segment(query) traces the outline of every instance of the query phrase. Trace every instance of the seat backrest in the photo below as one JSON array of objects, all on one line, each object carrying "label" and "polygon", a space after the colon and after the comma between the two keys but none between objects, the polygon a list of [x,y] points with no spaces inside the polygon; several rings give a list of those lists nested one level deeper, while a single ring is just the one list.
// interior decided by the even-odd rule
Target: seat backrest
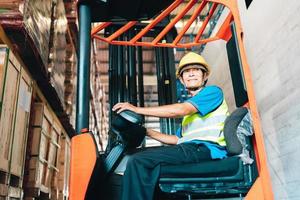
[{"label": "seat backrest", "polygon": [[226,147],[229,154],[230,155],[237,155],[242,153],[243,146],[238,138],[237,133],[237,129],[240,123],[245,116],[248,112],[248,109],[244,107],[240,107],[235,110],[226,118],[224,126],[224,135],[226,143]]}]

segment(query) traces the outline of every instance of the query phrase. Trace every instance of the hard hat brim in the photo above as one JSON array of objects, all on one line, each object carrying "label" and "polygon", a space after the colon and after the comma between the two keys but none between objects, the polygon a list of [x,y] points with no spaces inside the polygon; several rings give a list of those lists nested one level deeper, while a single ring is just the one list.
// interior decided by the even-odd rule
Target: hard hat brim
[{"label": "hard hat brim", "polygon": [[203,65],[203,64],[196,63],[194,64],[188,64],[182,67],[181,68],[176,75],[177,75],[178,79],[180,77],[185,70],[190,69],[200,69],[204,71],[206,71],[204,72],[208,75],[206,76],[209,76],[210,72],[208,67]]},{"label": "hard hat brim", "polygon": [[209,76],[211,72],[211,71],[210,67],[202,56],[198,54],[193,52],[190,52],[188,53],[182,57],[179,63],[178,67],[176,71],[176,75],[178,79],[181,76],[182,72],[183,69],[187,69],[186,67],[191,65],[191,66],[195,65],[199,65],[203,67],[206,72],[206,76]]}]

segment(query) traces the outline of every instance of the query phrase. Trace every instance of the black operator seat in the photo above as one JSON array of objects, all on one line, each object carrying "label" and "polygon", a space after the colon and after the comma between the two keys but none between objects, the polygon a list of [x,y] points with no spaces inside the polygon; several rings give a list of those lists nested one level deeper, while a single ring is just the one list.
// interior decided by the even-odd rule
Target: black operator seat
[{"label": "black operator seat", "polygon": [[257,171],[252,143],[251,136],[240,137],[243,139],[239,139],[241,133],[238,130],[242,125],[250,127],[252,131],[252,124],[246,124],[244,120],[249,112],[247,108],[242,107],[236,109],[231,115],[227,117],[224,127],[224,134],[227,145],[227,150],[229,153],[229,157],[221,160],[216,160],[198,163],[179,165],[167,165],[161,167],[161,176],[159,182],[159,187],[162,195],[171,196],[188,196],[190,199],[192,196],[199,197],[213,197],[240,196],[244,196],[248,191],[254,182],[257,176]]}]

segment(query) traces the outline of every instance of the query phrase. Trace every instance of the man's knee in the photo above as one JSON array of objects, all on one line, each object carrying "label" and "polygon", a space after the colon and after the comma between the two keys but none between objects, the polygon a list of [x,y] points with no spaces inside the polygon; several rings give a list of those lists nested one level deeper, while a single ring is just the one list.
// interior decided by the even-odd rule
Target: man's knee
[{"label": "man's knee", "polygon": [[146,167],[147,166],[148,166],[151,162],[152,164],[151,159],[150,159],[145,155],[141,152],[134,154],[129,157],[127,163],[127,167],[130,166]]}]

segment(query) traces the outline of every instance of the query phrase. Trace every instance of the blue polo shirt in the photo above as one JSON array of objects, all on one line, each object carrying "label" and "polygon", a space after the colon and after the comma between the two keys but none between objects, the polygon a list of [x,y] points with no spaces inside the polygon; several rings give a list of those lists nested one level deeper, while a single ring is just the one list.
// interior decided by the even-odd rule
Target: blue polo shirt
[{"label": "blue polo shirt", "polygon": [[[222,90],[219,87],[215,86],[206,86],[199,92],[194,96],[187,100],[186,102],[191,103],[198,111],[201,116],[204,116],[218,108],[222,103],[224,98]],[[226,148],[214,143],[206,141],[198,140],[194,140],[192,141],[188,141],[191,142],[199,144],[204,145],[210,150],[212,160],[213,159],[222,159],[227,157],[227,153]],[[176,136],[180,138],[182,137],[181,132],[181,128],[179,128],[176,133]]]}]

